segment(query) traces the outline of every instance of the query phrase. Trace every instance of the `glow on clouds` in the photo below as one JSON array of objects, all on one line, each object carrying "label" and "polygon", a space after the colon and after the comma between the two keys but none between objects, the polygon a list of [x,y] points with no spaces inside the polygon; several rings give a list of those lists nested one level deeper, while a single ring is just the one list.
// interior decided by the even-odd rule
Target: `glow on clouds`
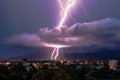
[{"label": "glow on clouds", "polygon": [[13,36],[8,39],[7,38],[7,43],[18,45],[22,45],[28,47],[53,47],[50,45],[53,45],[57,47],[66,47],[77,46],[81,47],[93,45],[108,45],[112,45],[112,46],[120,44],[120,21],[115,19],[109,18],[105,18],[107,19],[98,20],[100,21],[95,21],[87,23],[77,23],[69,27],[65,27],[59,30],[55,28],[51,29],[45,28],[40,29],[38,33],[33,34],[23,33],[25,34],[15,35]]}]

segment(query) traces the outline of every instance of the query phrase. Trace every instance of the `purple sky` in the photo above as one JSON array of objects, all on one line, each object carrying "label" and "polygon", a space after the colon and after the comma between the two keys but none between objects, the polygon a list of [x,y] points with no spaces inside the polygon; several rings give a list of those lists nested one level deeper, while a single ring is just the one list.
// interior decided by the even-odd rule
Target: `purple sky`
[{"label": "purple sky", "polygon": [[[6,44],[4,44],[4,39],[6,39],[14,35],[16,35],[24,33],[34,33],[38,32],[40,28],[49,27],[51,28],[57,25],[60,17],[59,12],[59,6],[56,0],[19,0],[1,0],[0,3],[0,41],[0,58],[6,58],[8,57],[22,55],[30,52],[28,48],[27,49],[19,47],[16,48],[16,47]],[[106,18],[112,18],[120,20],[120,4],[119,6],[120,1],[118,0],[81,0],[81,3],[77,3],[77,4],[76,8],[72,11],[72,14],[75,20],[76,21],[72,21],[71,18],[67,18],[69,19],[66,23],[67,25],[71,25],[76,23],[89,22],[90,22],[103,19]],[[21,51],[22,50],[24,51]]]}]

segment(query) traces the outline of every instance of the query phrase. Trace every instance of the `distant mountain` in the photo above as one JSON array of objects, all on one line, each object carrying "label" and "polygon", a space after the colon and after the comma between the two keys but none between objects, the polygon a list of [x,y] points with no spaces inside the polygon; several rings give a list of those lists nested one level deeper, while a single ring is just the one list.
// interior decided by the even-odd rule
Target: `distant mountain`
[{"label": "distant mountain", "polygon": [[116,59],[120,59],[120,55],[116,55],[107,53],[106,54],[102,53],[85,53],[81,54],[77,53],[76,54],[72,54],[69,59],[77,60],[75,59],[82,60],[103,60]]},{"label": "distant mountain", "polygon": [[3,60],[16,61],[20,61],[25,58],[27,58],[29,60],[38,60],[47,59],[48,57],[47,58],[48,55],[40,51],[36,51],[36,52],[29,53],[25,55],[13,57],[7,58],[9,59],[5,59]]},{"label": "distant mountain", "polygon": [[[58,60],[62,60],[60,59],[65,60],[77,60],[75,59],[82,60],[103,60],[116,59],[120,59],[120,53],[119,55],[120,52],[118,51],[110,50],[112,51],[108,50],[110,51],[104,50],[102,52],[101,50],[98,54],[97,52],[91,53],[63,53],[65,54],[62,53],[59,55]],[[10,59],[4,59],[7,60],[13,60],[11,61],[18,60],[22,60],[23,58],[27,58],[29,60],[38,60],[36,61],[41,60],[50,60],[51,52],[50,54],[41,52],[39,51],[32,53],[26,55],[14,57],[8,58]]]}]

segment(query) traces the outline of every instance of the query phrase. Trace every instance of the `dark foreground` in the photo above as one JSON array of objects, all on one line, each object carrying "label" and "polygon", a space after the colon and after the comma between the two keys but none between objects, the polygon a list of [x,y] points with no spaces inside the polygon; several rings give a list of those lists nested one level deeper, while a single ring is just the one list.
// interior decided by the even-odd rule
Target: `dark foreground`
[{"label": "dark foreground", "polygon": [[13,64],[7,63],[3,65],[2,63],[0,66],[0,80],[120,80],[120,68],[118,65],[117,69],[110,69],[109,65],[105,64],[107,63],[102,63],[102,65],[101,66],[95,63],[93,64],[65,64],[62,62],[48,63],[42,64],[44,63],[39,64],[41,63],[32,63],[18,62],[20,63],[15,63]]}]

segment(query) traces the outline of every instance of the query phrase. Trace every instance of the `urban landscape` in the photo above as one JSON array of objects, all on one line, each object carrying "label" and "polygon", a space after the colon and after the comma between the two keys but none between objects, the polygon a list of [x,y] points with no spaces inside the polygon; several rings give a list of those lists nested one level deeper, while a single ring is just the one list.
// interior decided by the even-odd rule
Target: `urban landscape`
[{"label": "urban landscape", "polygon": [[46,61],[27,61],[27,59],[24,59],[20,61],[1,61],[0,64],[0,80],[119,80],[120,78],[120,61],[116,60],[109,60],[108,62],[100,61],[86,61],[88,60],[82,61],[77,60],[75,61],[50,61],[52,60]]}]

